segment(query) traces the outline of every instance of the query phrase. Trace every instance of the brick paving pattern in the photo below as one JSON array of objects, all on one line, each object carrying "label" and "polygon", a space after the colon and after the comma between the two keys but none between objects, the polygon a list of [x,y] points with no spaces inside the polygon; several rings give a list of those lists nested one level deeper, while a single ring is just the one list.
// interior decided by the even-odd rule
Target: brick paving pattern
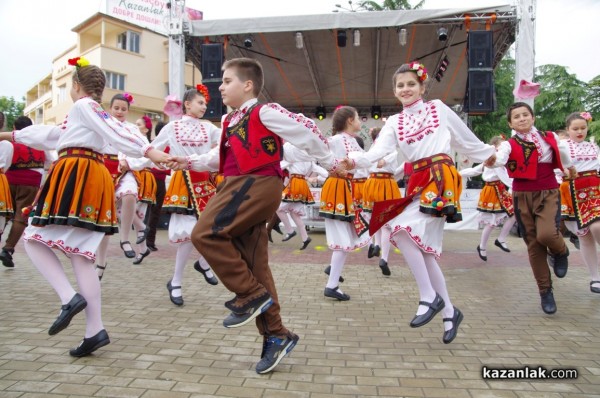
[{"label": "brick paving pattern", "polygon": [[[441,262],[453,302],[466,314],[456,341],[449,345],[442,344],[443,325],[440,314],[430,324],[414,330],[408,326],[419,301],[414,279],[397,250],[390,255],[391,278],[380,274],[377,258],[366,259],[366,249],[349,255],[342,287],[353,299],[344,303],[322,297],[327,276],[322,272],[330,257],[322,232],[311,231],[312,243],[306,251],[297,250],[301,244],[299,236],[282,244],[280,235],[273,233],[275,243],[270,245],[272,270],[277,281],[284,323],[301,337],[298,345],[270,375],[258,375],[253,368],[261,353],[261,341],[253,324],[237,329],[224,329],[221,322],[228,313],[222,304],[233,296],[221,285],[211,286],[188,264],[183,285],[184,307],[176,307],[170,302],[165,284],[172,276],[175,249],[166,245],[166,231],[159,231],[159,249],[136,266],[119,251],[117,236],[111,239],[110,263],[103,279],[103,318],[112,343],[86,358],[72,358],[67,351],[78,344],[85,330],[83,313],[76,316],[69,327],[54,337],[46,332],[58,313],[60,303],[55,293],[37,272],[19,244],[15,256],[16,269],[0,268],[0,397],[266,397],[475,397],[600,397],[600,295],[590,293],[588,271],[572,244],[568,277],[554,280],[558,312],[551,316],[543,314],[523,242],[518,237],[509,237],[510,253],[501,252],[490,239],[487,264],[480,260],[475,250],[480,236],[477,231],[446,232]],[[577,380],[483,380],[482,366],[513,368],[527,366],[578,370]],[[73,281],[70,265],[65,268]]]}]

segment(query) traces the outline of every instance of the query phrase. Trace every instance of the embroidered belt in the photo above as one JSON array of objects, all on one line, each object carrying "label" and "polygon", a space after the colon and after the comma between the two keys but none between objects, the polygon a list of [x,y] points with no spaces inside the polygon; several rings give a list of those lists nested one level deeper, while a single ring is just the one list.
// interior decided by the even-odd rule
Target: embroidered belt
[{"label": "embroidered belt", "polygon": [[450,165],[454,165],[452,158],[446,154],[440,153],[429,157],[420,159],[414,162],[410,163],[412,173],[413,172],[418,172],[430,167],[431,166],[440,163]]},{"label": "embroidered belt", "polygon": [[118,155],[110,154],[104,154],[103,156],[104,160],[118,161]]},{"label": "embroidered belt", "polygon": [[370,173],[370,174],[369,178],[388,179],[393,177],[392,173],[385,173],[382,172],[378,173]]},{"label": "embroidered belt", "polygon": [[353,175],[349,173],[347,178],[348,178],[352,180],[352,182],[357,183],[362,183],[366,182],[367,178],[353,178]]},{"label": "embroidered belt", "polygon": [[305,176],[300,174],[291,174],[290,177],[291,178],[305,179]]},{"label": "embroidered belt", "polygon": [[82,148],[72,147],[70,148],[66,148],[62,150],[58,153],[59,158],[66,157],[79,157],[92,159],[103,163],[104,159],[104,155],[87,148]]},{"label": "embroidered belt", "polygon": [[485,186],[501,186],[505,184],[500,180],[495,180],[497,181],[487,181],[485,182]]},{"label": "embroidered belt", "polygon": [[588,170],[586,171],[578,172],[577,174],[577,178],[581,177],[594,176],[598,176],[598,171],[596,170]]}]

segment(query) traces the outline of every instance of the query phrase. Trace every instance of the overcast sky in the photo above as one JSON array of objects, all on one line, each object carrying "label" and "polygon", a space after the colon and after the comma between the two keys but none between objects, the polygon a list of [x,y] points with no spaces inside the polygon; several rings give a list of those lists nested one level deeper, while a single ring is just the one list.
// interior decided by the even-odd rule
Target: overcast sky
[{"label": "overcast sky", "polygon": [[[52,59],[77,42],[76,35],[71,29],[99,10],[101,0],[0,0],[0,51],[2,55],[0,63],[0,96],[13,96],[20,99],[28,89],[50,72]],[[600,20],[600,0],[537,0],[536,41],[536,66],[544,64],[558,64],[567,66],[570,73],[575,73],[579,79],[587,82],[600,74],[600,54],[596,30]],[[348,7],[348,0],[304,0],[300,1],[260,0],[247,1],[239,0],[218,1],[212,0],[186,0],[186,6],[204,11],[204,19],[215,19],[328,13],[335,9],[335,3]],[[486,6],[509,3],[513,0],[425,0],[425,8],[447,8],[450,3],[454,7]]]}]

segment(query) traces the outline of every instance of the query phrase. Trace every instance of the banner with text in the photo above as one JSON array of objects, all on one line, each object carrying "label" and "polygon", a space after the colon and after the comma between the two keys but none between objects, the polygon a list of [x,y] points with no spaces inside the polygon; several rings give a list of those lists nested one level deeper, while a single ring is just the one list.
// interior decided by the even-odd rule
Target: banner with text
[{"label": "banner with text", "polygon": [[[167,23],[170,10],[167,6],[168,1],[162,0],[103,0],[99,11],[108,15],[156,32],[162,34],[167,35]],[[184,19],[190,20],[203,20],[203,13],[197,10],[185,7],[184,14]]]}]

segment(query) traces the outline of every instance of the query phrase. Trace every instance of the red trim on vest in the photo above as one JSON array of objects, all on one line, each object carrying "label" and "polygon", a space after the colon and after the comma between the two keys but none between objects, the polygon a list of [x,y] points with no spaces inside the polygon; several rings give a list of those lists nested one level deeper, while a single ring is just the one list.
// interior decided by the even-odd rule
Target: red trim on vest
[{"label": "red trim on vest", "polygon": [[235,126],[229,127],[230,115],[224,120],[220,146],[220,160],[219,172],[227,176],[232,174],[229,169],[225,172],[225,163],[230,163],[228,157],[232,157],[240,175],[249,174],[265,174],[272,175],[273,171],[278,175],[282,175],[280,164],[283,144],[281,138],[266,128],[260,119],[260,111],[262,104],[253,105]]},{"label": "red trim on vest", "polygon": [[[518,179],[535,180],[539,178],[538,173],[538,168],[539,158],[537,149],[534,143],[523,141],[514,136],[508,140],[511,147],[511,151],[506,166],[507,172],[511,178]],[[563,169],[557,142],[554,135],[550,132],[539,132],[540,136],[549,144],[553,153],[552,164],[552,169]]]}]

